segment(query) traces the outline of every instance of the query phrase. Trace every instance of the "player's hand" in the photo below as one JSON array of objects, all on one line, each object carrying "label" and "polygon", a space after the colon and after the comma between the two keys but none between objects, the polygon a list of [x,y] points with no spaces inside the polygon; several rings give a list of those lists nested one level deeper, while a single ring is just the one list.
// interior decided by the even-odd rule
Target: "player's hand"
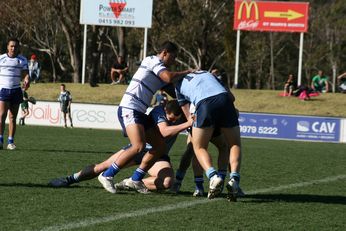
[{"label": "player's hand", "polygon": [[192,126],[194,121],[195,121],[195,117],[194,114],[191,114],[189,118],[188,117],[188,121],[190,125],[191,126]]},{"label": "player's hand", "polygon": [[24,78],[24,82],[23,85],[25,90],[27,90],[30,86],[30,81],[29,81],[25,79]]}]

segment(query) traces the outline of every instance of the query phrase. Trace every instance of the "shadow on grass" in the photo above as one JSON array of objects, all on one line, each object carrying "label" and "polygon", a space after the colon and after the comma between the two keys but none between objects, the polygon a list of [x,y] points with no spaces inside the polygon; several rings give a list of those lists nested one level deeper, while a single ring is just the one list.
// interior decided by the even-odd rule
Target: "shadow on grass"
[{"label": "shadow on grass", "polygon": [[250,203],[248,202],[255,203],[253,202],[258,203],[279,202],[283,202],[302,203],[316,203],[333,204],[337,204],[346,205],[346,196],[320,195],[296,194],[255,194],[253,195],[247,195],[243,198],[252,199],[249,201],[243,201],[246,203]]}]

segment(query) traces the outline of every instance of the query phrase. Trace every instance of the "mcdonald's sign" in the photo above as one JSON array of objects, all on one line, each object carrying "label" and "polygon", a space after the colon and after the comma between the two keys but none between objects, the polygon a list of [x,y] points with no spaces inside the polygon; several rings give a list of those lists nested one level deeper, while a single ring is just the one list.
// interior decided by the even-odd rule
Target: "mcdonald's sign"
[{"label": "mcdonald's sign", "polygon": [[299,32],[306,32],[308,27],[308,17],[309,3],[303,2],[277,2],[245,0],[235,0],[234,11],[234,24],[233,28],[236,30],[265,31]]}]

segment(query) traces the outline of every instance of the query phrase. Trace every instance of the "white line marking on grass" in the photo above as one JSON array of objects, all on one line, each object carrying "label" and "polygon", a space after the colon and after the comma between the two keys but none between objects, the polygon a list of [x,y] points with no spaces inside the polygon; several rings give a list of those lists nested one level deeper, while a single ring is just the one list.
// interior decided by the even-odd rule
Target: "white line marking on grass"
[{"label": "white line marking on grass", "polygon": [[[146,208],[138,210],[131,212],[115,214],[110,216],[98,218],[90,218],[70,223],[53,226],[51,226],[41,229],[41,231],[54,231],[67,230],[100,224],[128,218],[144,216],[149,214],[163,212],[195,206],[201,204],[223,200],[225,198],[218,198],[213,200],[203,199],[190,201],[186,201],[182,202],[176,204],[150,208]],[[309,186],[314,184],[327,183],[344,179],[346,179],[346,175],[339,175],[337,176],[329,177],[317,180],[310,181],[279,186],[277,187],[272,187],[261,189],[249,191],[245,192],[249,195],[271,192],[275,191],[279,191],[287,189],[291,189]]]}]

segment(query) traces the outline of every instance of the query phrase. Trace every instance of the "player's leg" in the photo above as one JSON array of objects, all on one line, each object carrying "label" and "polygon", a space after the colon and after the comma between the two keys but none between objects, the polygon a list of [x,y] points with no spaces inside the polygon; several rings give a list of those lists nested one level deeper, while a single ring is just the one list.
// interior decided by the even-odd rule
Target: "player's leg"
[{"label": "player's leg", "polygon": [[195,197],[203,196],[204,194],[204,186],[203,169],[201,165],[199,163],[195,155],[193,155],[192,161],[192,165],[193,169],[195,186],[195,190],[193,194],[194,198]]},{"label": "player's leg", "polygon": [[70,109],[68,113],[67,112],[70,123],[70,126],[73,127],[73,123],[71,113]]},{"label": "player's leg", "polygon": [[235,126],[237,127],[227,128],[222,128],[222,131],[226,138],[230,146],[230,168],[231,166],[230,180],[227,185],[227,188],[229,192],[229,199],[233,201],[235,201],[239,190],[240,174],[241,160],[241,148],[240,131],[239,126]]},{"label": "player's leg", "polygon": [[218,195],[221,191],[223,181],[218,175],[216,169],[212,165],[212,160],[210,155],[207,150],[208,148],[208,144],[212,136],[214,129],[213,127],[203,128],[199,128],[193,127],[192,132],[192,136],[194,151],[197,158],[199,162],[205,171],[207,176],[209,180],[209,187],[208,198],[211,199]]},{"label": "player's leg", "polygon": [[151,144],[152,145],[152,149],[151,149],[144,155],[142,160],[139,166],[134,172],[128,184],[129,188],[136,190],[138,192],[143,193],[147,193],[148,191],[142,180],[144,177],[146,173],[155,163],[160,157],[164,155],[166,149],[166,145],[162,136],[161,135],[157,126],[155,126],[150,128],[145,132],[147,142]]},{"label": "player's leg", "polygon": [[177,170],[176,171],[174,184],[173,185],[171,191],[175,193],[178,193],[180,189],[182,182],[185,176],[187,170],[190,165],[193,155],[194,157],[193,146],[191,141],[191,137],[189,134],[187,140],[187,145],[185,151],[182,156],[180,160],[179,166]]},{"label": "player's leg", "polygon": [[67,118],[67,113],[65,109],[63,112],[64,124],[65,129],[67,126],[67,120],[66,116]]},{"label": "player's leg", "polygon": [[[9,106],[9,103],[5,101],[0,101],[0,118],[1,116],[0,125],[0,133],[1,131],[0,138],[0,149],[3,149],[3,139],[4,131],[6,126],[5,121],[6,120]],[[0,95],[1,97],[1,92]]]},{"label": "player's leg", "polygon": [[12,150],[14,150],[16,147],[14,143],[14,138],[16,131],[16,120],[19,108],[19,104],[11,103],[9,107],[8,117],[9,121],[9,127],[8,140],[8,144],[7,149]]},{"label": "player's leg", "polygon": [[[110,167],[112,163],[114,163],[124,151],[124,149],[122,149],[115,153],[106,160],[100,163],[96,164],[88,165],[78,172],[72,174],[66,177],[62,177],[54,179],[49,182],[49,185],[53,187],[64,187],[77,183],[95,178],[101,173]],[[135,164],[134,162],[130,162],[127,166],[131,166]]]},{"label": "player's leg", "polygon": [[143,179],[143,181],[146,187],[150,190],[164,190],[170,188],[172,184],[174,177],[174,172],[171,165],[169,161],[160,159],[159,161],[156,161],[154,165],[150,168],[148,172],[149,176]]}]

